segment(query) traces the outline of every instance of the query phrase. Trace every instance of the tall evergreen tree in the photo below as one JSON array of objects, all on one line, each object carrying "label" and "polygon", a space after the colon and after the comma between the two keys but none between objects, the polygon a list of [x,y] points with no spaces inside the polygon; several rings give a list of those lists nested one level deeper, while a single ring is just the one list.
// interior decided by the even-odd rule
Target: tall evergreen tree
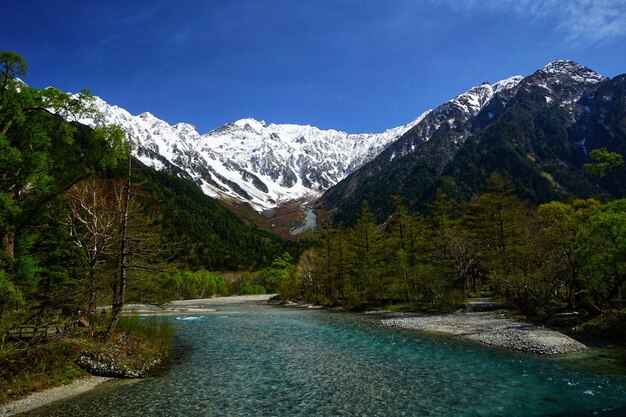
[{"label": "tall evergreen tree", "polygon": [[527,212],[527,205],[515,193],[515,188],[512,182],[498,173],[494,173],[488,179],[486,185],[488,192],[480,196],[470,204],[469,213],[466,221],[473,236],[481,242],[483,258],[483,263],[488,267],[490,275],[495,283],[499,280],[507,280],[514,266],[516,252],[520,247],[524,234]]},{"label": "tall evergreen tree", "polygon": [[356,303],[363,302],[375,304],[382,302],[385,284],[384,279],[385,278],[383,265],[385,260],[384,243],[384,237],[383,233],[377,225],[375,217],[366,201],[362,207],[360,216],[352,232],[351,242],[352,250],[351,281]]},{"label": "tall evergreen tree", "polygon": [[420,215],[412,215],[405,207],[400,197],[394,197],[394,203],[395,209],[387,223],[388,234],[386,244],[388,251],[387,259],[389,263],[389,272],[395,279],[396,288],[394,298],[402,299],[408,303],[414,303],[419,293],[418,272],[418,257],[422,259],[426,248],[426,238],[424,218]]}]

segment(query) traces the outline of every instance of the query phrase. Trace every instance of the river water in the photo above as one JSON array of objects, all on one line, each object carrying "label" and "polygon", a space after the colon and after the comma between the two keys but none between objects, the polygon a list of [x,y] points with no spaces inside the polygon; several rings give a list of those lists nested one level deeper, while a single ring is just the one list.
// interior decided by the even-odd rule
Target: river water
[{"label": "river water", "polygon": [[162,375],[144,380],[108,383],[84,395],[24,414],[32,416],[295,416],[626,416],[626,376],[617,372],[615,360],[595,353],[554,359],[510,352],[457,342],[447,338],[381,326],[378,319],[362,315],[250,305],[242,306],[220,306],[218,312],[199,317],[173,317],[177,334],[177,357]]}]

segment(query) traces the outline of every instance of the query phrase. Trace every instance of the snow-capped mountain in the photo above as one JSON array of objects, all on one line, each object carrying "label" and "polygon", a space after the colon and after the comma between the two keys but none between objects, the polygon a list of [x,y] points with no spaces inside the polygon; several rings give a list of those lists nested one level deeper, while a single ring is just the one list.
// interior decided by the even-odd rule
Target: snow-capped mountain
[{"label": "snow-capped mountain", "polygon": [[[459,95],[455,98],[447,101],[432,111],[428,112],[418,123],[387,150],[389,162],[399,156],[403,156],[415,150],[416,146],[429,140],[442,126],[447,129],[454,129],[464,125],[469,119],[474,117],[488,105],[496,95],[500,99],[512,96],[523,77],[518,75],[510,77],[492,84],[485,82]],[[466,130],[455,140],[460,143],[470,134]]]},{"label": "snow-capped mountain", "polygon": [[428,112],[409,123],[378,134],[351,134],[334,130],[321,130],[315,127],[289,124],[270,124],[252,119],[242,119],[222,126],[203,135],[199,134],[193,125],[185,123],[171,125],[149,113],[143,113],[136,116],[121,108],[96,97],[94,104],[101,116],[98,120],[88,119],[81,120],[84,124],[95,125],[99,123],[116,124],[123,128],[134,145],[134,155],[147,165],[194,181],[207,195],[246,202],[259,211],[279,205],[284,202],[302,199],[312,199],[376,156],[390,144],[422,120]]},{"label": "snow-capped mountain", "polygon": [[527,78],[520,86],[524,93],[529,94],[533,93],[543,95],[547,103],[557,103],[562,107],[568,109],[573,116],[579,113],[580,107],[575,105],[586,92],[600,82],[608,80],[607,78],[595,72],[588,68],[569,60],[557,60],[551,62]]},{"label": "snow-capped mountain", "polygon": [[[207,195],[246,202],[259,211],[293,200],[312,200],[375,157],[397,140],[405,135],[404,142],[394,147],[402,155],[414,148],[414,140],[427,141],[442,124],[453,127],[476,115],[496,94],[514,88],[523,77],[510,77],[494,84],[484,83],[448,101],[434,111],[428,110],[410,123],[375,134],[351,134],[335,130],[321,130],[315,127],[289,124],[270,124],[252,119],[243,119],[221,126],[201,136],[192,125],[185,123],[171,125],[147,112],[136,115],[96,97],[94,105],[102,115],[98,121],[87,119],[81,121],[91,126],[99,123],[116,124],[123,128],[134,145],[134,155],[147,165],[194,181]],[[409,131],[413,133],[408,139],[405,133]]]},{"label": "snow-capped mountain", "polygon": [[587,150],[603,147],[624,153],[624,102],[623,97],[626,74],[610,79],[572,61],[556,60],[526,77],[514,77],[492,84],[484,83],[439,106],[378,156],[325,192],[318,202],[318,207],[332,212],[337,220],[347,223],[353,219],[364,201],[368,202],[382,221],[393,209],[392,196],[400,196],[413,208],[424,209],[434,197],[438,189],[452,196],[469,200],[482,192],[487,176],[496,171],[510,178],[517,188],[519,195],[536,204],[572,195],[587,197],[606,191],[618,196],[624,195],[624,181],[615,176],[594,184],[582,167],[588,161]]}]

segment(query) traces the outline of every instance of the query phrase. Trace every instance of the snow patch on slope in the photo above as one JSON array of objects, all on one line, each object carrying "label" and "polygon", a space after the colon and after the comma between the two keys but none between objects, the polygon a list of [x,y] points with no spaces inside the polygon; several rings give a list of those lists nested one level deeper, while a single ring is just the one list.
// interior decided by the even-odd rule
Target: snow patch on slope
[{"label": "snow patch on slope", "polygon": [[83,123],[93,126],[103,123],[120,125],[134,145],[134,155],[145,164],[158,170],[183,171],[185,177],[195,182],[207,195],[247,202],[255,209],[259,211],[274,207],[288,201],[303,199],[312,199],[376,156],[390,144],[423,119],[427,112],[408,124],[387,130],[377,134],[351,134],[335,130],[321,130],[315,127],[290,124],[270,124],[250,118],[242,119],[221,126],[203,135],[199,134],[193,125],[185,123],[171,125],[147,112],[135,116],[118,106],[110,105],[96,96],[94,105],[102,115],[98,120],[84,119]]}]

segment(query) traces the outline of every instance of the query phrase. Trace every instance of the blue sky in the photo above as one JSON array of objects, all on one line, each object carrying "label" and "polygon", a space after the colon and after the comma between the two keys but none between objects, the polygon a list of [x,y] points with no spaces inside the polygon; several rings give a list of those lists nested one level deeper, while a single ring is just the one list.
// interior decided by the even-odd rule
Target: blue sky
[{"label": "blue sky", "polygon": [[202,133],[239,118],[251,117],[269,122],[308,124],[353,132],[376,132],[408,122],[424,111],[484,81],[492,82],[517,74],[528,75],[554,59],[572,59],[608,77],[626,73],[626,0],[184,0],[30,1],[4,1],[0,31],[0,50],[11,50],[23,54],[29,66],[28,84],[41,88],[51,85],[70,92],[88,88],[96,95],[135,114],[148,111],[170,123],[191,122]]}]

